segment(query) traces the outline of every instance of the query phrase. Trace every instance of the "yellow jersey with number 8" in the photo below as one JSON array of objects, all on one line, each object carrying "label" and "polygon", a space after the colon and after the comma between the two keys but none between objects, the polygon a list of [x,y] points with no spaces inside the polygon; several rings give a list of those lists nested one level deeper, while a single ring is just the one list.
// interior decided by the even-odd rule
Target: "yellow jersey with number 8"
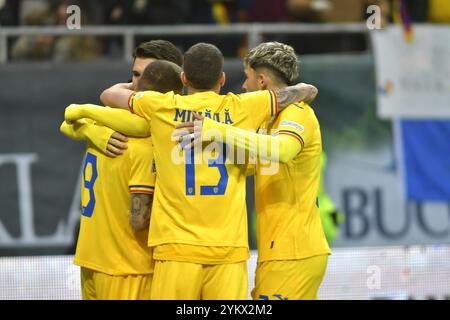
[{"label": "yellow jersey with number 8", "polygon": [[156,176],[152,174],[153,155],[151,138],[133,139],[128,140],[128,148],[123,155],[116,158],[110,158],[100,152],[92,146],[88,145],[84,163],[81,185],[82,214],[79,234],[74,262],[77,265],[112,275],[149,274],[153,272],[152,250],[147,247],[148,229],[136,232],[131,228],[130,221],[131,193],[153,193]]}]

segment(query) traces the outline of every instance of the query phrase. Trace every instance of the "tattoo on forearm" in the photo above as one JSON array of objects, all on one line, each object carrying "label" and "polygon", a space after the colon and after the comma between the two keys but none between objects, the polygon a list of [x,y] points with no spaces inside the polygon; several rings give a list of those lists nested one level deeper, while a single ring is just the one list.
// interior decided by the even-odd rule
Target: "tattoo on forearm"
[{"label": "tattoo on forearm", "polygon": [[130,222],[132,226],[133,226],[135,230],[141,230],[145,228],[149,224],[152,202],[152,195],[144,194],[132,194],[132,203],[130,213]]},{"label": "tattoo on forearm", "polygon": [[303,87],[297,86],[290,86],[276,91],[278,104],[278,107],[281,108],[287,107],[287,106],[300,100],[305,101],[311,100],[314,96],[314,91],[312,86],[301,86]]},{"label": "tattoo on forearm", "polygon": [[315,98],[317,94],[317,90],[313,88],[308,88],[307,93],[307,95],[303,100],[307,102],[311,102]]}]

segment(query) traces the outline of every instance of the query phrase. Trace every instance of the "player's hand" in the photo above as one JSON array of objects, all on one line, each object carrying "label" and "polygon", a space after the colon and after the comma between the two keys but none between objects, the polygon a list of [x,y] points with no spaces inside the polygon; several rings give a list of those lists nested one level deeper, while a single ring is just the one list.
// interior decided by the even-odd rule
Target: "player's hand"
[{"label": "player's hand", "polygon": [[204,117],[195,113],[194,114],[195,121],[187,122],[175,125],[175,129],[176,129],[172,135],[172,140],[177,141],[180,145],[182,149],[189,149],[193,147],[195,143],[199,142],[201,139],[201,135]]},{"label": "player's hand", "polygon": [[110,157],[115,158],[118,156],[122,155],[124,152],[128,147],[126,143],[129,139],[124,135],[118,132],[114,132],[111,136],[108,142],[107,146],[106,155]]}]

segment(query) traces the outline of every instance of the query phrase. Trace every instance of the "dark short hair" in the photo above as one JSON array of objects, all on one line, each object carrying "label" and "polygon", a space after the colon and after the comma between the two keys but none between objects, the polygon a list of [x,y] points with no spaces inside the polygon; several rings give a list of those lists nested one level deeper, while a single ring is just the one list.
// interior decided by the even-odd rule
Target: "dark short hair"
[{"label": "dark short hair", "polygon": [[181,81],[180,76],[182,69],[181,67],[169,61],[165,60],[158,60],[151,63],[145,68],[143,73],[137,84],[136,91],[157,91],[163,93],[173,91],[178,94],[182,94],[183,85]]},{"label": "dark short hair", "polygon": [[221,76],[223,69],[224,58],[222,52],[214,45],[206,43],[198,43],[189,48],[184,55],[184,62],[183,66],[185,75],[189,85],[196,89],[204,90],[208,90],[214,87],[218,82]]},{"label": "dark short hair", "polygon": [[170,42],[166,40],[153,40],[141,43],[134,51],[133,58],[152,58],[158,60],[166,60],[174,63],[179,66],[182,66],[183,60],[183,56],[181,52],[175,45]]}]

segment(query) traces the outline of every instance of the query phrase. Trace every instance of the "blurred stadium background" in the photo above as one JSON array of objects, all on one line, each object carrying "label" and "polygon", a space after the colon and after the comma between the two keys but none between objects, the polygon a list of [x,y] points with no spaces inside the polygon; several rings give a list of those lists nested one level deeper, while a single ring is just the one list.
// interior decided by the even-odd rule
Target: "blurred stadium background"
[{"label": "blurred stadium background", "polygon": [[[99,103],[99,92],[115,83],[130,79],[133,48],[141,42],[154,39],[168,39],[184,51],[195,42],[212,42],[222,50],[226,58],[227,83],[223,91],[240,92],[244,77],[241,59],[249,49],[264,41],[281,41],[293,46],[301,58],[300,81],[315,84],[320,90],[314,105],[321,127],[324,147],[328,160],[323,176],[326,190],[343,217],[337,238],[333,240],[327,273],[319,295],[320,299],[450,299],[450,123],[450,0],[226,0],[104,1],[0,0],[0,299],[80,299],[78,268],[71,263],[80,213],[79,184],[84,144],[70,141],[58,133],[64,109],[70,103]],[[248,179],[249,240],[254,250],[253,183]],[[248,264],[250,287],[253,280],[256,250]],[[71,5],[79,6],[81,15],[79,29],[74,19]]]}]

